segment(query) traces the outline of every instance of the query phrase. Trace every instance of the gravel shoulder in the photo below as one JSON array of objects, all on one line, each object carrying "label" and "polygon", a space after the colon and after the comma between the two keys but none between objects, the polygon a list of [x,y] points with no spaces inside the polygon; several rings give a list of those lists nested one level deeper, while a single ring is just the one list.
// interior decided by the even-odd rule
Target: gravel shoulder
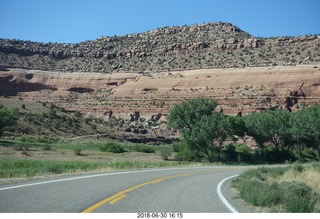
[{"label": "gravel shoulder", "polygon": [[225,197],[234,208],[240,213],[267,213],[269,212],[267,208],[257,207],[258,206],[253,206],[246,202],[242,199],[239,196],[239,195],[238,191],[234,188],[231,187],[231,181],[235,179],[233,178],[228,180],[223,184],[221,189],[223,194]]}]

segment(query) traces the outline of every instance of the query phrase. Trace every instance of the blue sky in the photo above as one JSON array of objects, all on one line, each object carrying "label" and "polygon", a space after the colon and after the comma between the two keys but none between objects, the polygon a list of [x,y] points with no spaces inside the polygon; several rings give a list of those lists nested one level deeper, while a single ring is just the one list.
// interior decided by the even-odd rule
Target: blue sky
[{"label": "blue sky", "polygon": [[160,27],[182,25],[200,24],[210,22],[230,22],[245,31],[255,36],[293,36],[315,34],[320,34],[320,0],[194,0],[76,0],[0,0],[0,38],[18,39],[45,42],[76,43],[87,40],[92,40],[104,36],[124,35],[126,34],[143,32]]}]

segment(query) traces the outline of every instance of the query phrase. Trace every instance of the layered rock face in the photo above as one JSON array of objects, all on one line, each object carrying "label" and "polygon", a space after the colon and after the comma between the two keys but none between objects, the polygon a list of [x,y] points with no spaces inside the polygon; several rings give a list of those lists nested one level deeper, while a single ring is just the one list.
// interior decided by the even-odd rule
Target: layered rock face
[{"label": "layered rock face", "polygon": [[114,116],[129,119],[136,116],[157,120],[161,119],[162,115],[166,115],[173,105],[187,99],[201,97],[206,97],[217,99],[219,104],[217,110],[222,110],[227,114],[235,115],[239,113],[247,114],[251,112],[278,109],[298,110],[300,107],[320,103],[320,64],[317,65],[306,65],[282,67],[253,67],[243,68],[207,69],[163,72],[146,75],[135,73],[128,73],[122,72],[106,74],[100,73],[66,73],[36,70],[16,69],[7,69],[7,71],[0,71],[0,94],[18,95],[24,99],[42,102],[52,102],[71,111],[79,111],[87,117],[97,117],[106,120],[110,117],[110,112]]},{"label": "layered rock face", "polygon": [[219,108],[229,114],[247,113],[262,110],[284,108],[295,110],[302,106],[320,102],[320,35],[312,36],[265,38],[254,37],[229,23],[209,23],[199,25],[158,28],[147,32],[117,37],[103,37],[99,39],[75,44],[40,43],[17,40],[0,40],[0,95],[16,95],[30,100],[56,103],[68,110],[79,111],[85,115],[107,119],[112,111],[113,115],[130,118],[130,114],[159,120],[161,116],[167,114],[171,106],[186,99],[201,97],[209,97],[219,100]]},{"label": "layered rock face", "polygon": [[153,73],[160,71],[175,70],[231,67],[266,66],[306,64],[320,63],[320,36],[261,38],[254,37],[229,23],[221,23],[168,27],[160,28],[143,33],[129,34],[125,36],[103,37],[99,39],[75,44],[40,43],[17,40],[0,40],[0,66],[56,71],[81,72],[145,72]]}]

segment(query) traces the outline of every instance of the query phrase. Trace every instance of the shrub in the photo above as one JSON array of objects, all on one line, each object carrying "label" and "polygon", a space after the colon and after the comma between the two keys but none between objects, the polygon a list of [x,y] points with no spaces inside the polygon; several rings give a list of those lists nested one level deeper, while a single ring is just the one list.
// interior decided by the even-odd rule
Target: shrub
[{"label": "shrub", "polygon": [[155,153],[155,149],[153,147],[146,145],[141,144],[137,144],[136,146],[135,144],[134,150],[138,152],[149,153]]},{"label": "shrub", "polygon": [[48,151],[52,149],[51,145],[46,143],[46,144],[43,145],[43,150]]},{"label": "shrub", "polygon": [[304,167],[300,164],[294,164],[292,167],[293,171],[300,173],[304,170]]},{"label": "shrub", "polygon": [[275,146],[270,145],[261,149],[256,149],[257,153],[254,154],[258,157],[254,157],[255,160],[259,159],[259,158],[268,163],[282,163],[286,161],[291,161],[295,159],[293,153],[288,151],[282,150],[277,149]]},{"label": "shrub", "polygon": [[168,160],[171,155],[172,154],[170,149],[168,148],[164,148],[166,149],[162,149],[160,152],[160,155],[163,160]]},{"label": "shrub", "polygon": [[86,124],[89,124],[91,119],[89,118],[85,118],[84,121]]},{"label": "shrub", "polygon": [[255,206],[270,207],[275,204],[279,204],[281,201],[282,194],[277,184],[275,183],[268,185],[267,182],[261,180],[260,177],[254,176],[252,178],[248,178],[248,176],[244,178],[240,177],[233,181],[232,184],[235,187],[239,190],[240,196],[242,198],[247,202],[250,203]]},{"label": "shrub", "polygon": [[13,125],[15,124],[19,117],[17,110],[15,109],[0,108],[0,136],[2,135],[4,127],[8,126]]},{"label": "shrub", "polygon": [[189,162],[195,159],[195,157],[193,153],[188,149],[187,148],[185,149],[180,151],[175,155],[175,159],[178,161],[187,161]]},{"label": "shrub", "polygon": [[289,170],[292,170],[300,174],[304,169],[304,167],[300,165],[296,165],[292,167],[282,168],[259,168],[255,170],[250,170],[246,171],[241,175],[232,181],[231,185],[238,190],[241,198],[255,206],[271,207],[279,211],[283,211],[292,213],[297,212],[317,212],[317,204],[320,200],[319,195],[312,190],[312,188],[304,183],[295,181],[277,183],[277,182],[269,179],[276,179]]},{"label": "shrub", "polygon": [[126,152],[123,147],[119,144],[115,142],[109,141],[111,142],[108,142],[100,147],[100,150],[104,152],[118,153],[122,153]]},{"label": "shrub", "polygon": [[311,165],[314,170],[320,172],[320,162],[312,162]]},{"label": "shrub", "polygon": [[60,140],[57,138],[53,138],[46,136],[31,136],[25,135],[18,138],[18,140],[22,141],[20,142],[29,143],[42,143],[49,144],[56,143]]},{"label": "shrub", "polygon": [[283,203],[282,203],[286,211],[286,212],[295,213],[306,213],[313,212],[315,204],[318,198],[318,196],[314,193],[310,187],[303,183],[294,181],[292,182],[284,182],[279,185],[279,186],[283,191]]},{"label": "shrub", "polygon": [[319,160],[319,156],[316,150],[312,148],[305,148],[302,153],[302,155],[301,153],[302,157],[301,160],[304,161],[312,161]]},{"label": "shrub", "polygon": [[235,151],[237,152],[237,156],[238,162],[250,162],[251,160],[251,156],[250,152],[251,150],[247,145],[243,144],[238,144],[240,145],[235,145]]},{"label": "shrub", "polygon": [[175,157],[176,160],[179,161],[189,161],[189,162],[195,159],[196,158],[195,153],[192,152],[186,144],[187,143],[181,142],[183,143],[173,144],[173,151],[176,152]]},{"label": "shrub", "polygon": [[82,151],[80,148],[74,148],[74,151],[75,155],[80,156]]},{"label": "shrub", "polygon": [[55,109],[56,107],[57,106],[53,103],[52,104],[51,102],[50,109]]},{"label": "shrub", "polygon": [[234,162],[238,161],[238,156],[236,150],[236,148],[234,144],[229,144],[225,146],[225,150],[223,152],[223,160],[227,162]]},{"label": "shrub", "polygon": [[175,143],[177,144],[173,144],[172,147],[174,152],[178,152],[182,150],[186,147],[187,147],[186,144],[182,143]]},{"label": "shrub", "polygon": [[30,156],[28,152],[26,151],[28,150],[24,150],[20,153],[27,156]]},{"label": "shrub", "polygon": [[46,168],[46,172],[49,172],[53,174],[61,174],[63,171],[63,169],[61,165],[57,163],[52,163],[52,164],[47,166]]},{"label": "shrub", "polygon": [[79,111],[75,111],[74,115],[76,116],[74,117],[79,117],[77,118],[81,117],[81,113]]}]

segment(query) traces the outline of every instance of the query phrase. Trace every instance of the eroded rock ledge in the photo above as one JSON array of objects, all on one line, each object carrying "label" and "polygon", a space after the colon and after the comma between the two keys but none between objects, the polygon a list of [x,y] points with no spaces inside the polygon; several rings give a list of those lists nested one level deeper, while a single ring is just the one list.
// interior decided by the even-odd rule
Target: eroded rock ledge
[{"label": "eroded rock ledge", "polygon": [[113,73],[109,74],[95,73],[67,73],[20,69],[8,69],[0,71],[0,95],[15,95],[23,98],[41,102],[53,102],[68,110],[77,111],[88,117],[96,117],[106,119],[110,118],[110,113],[115,116],[129,118],[131,114],[133,119],[138,116],[158,120],[167,114],[171,106],[186,99],[201,97],[209,97],[218,100],[220,108],[227,114],[247,113],[256,111],[271,110],[281,108],[291,110],[295,110],[304,105],[319,103],[320,99],[320,64],[316,65],[304,65],[288,67],[260,67],[250,68],[208,69],[162,72],[151,75],[146,75],[135,73]]}]

